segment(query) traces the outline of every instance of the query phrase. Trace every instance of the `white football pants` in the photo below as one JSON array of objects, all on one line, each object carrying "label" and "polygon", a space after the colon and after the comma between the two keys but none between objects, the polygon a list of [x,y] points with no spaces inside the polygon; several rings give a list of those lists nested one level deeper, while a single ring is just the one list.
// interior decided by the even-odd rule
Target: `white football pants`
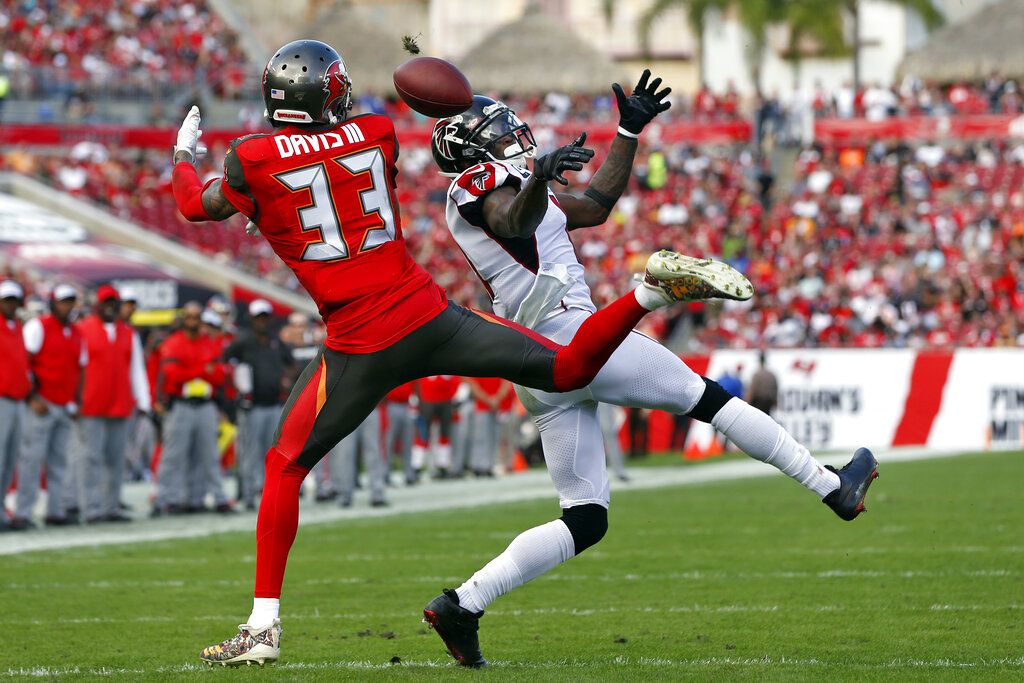
[{"label": "white football pants", "polygon": [[[591,384],[574,392],[552,393],[516,386],[516,391],[540,431],[547,467],[560,498],[561,508],[595,503],[608,508],[610,498],[604,445],[597,413],[597,403],[602,402],[620,406],[663,410],[677,414],[690,413],[705,391],[704,381],[677,356],[656,341],[634,331],[613,354]],[[567,344],[590,313],[579,309],[571,309],[537,324],[536,331],[560,344]]]}]

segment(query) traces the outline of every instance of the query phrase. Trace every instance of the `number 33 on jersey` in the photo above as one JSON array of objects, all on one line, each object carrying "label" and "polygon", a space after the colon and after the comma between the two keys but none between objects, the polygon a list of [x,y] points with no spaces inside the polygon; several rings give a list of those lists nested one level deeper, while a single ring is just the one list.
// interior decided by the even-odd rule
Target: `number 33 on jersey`
[{"label": "number 33 on jersey", "polygon": [[395,198],[398,146],[392,122],[386,117],[372,114],[353,117],[332,126],[313,129],[287,125],[270,134],[251,135],[232,142],[225,159],[225,175],[220,190],[235,207],[254,222],[280,258],[295,272],[300,282],[317,303],[328,328],[327,346],[343,352],[364,353],[377,350],[437,313],[446,305],[445,293],[409,255],[402,236],[399,207]]}]

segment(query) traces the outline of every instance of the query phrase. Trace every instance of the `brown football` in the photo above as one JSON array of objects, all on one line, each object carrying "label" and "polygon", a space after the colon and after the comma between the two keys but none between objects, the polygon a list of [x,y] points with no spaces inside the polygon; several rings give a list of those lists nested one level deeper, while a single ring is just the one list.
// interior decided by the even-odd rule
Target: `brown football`
[{"label": "brown football", "polygon": [[417,57],[402,64],[394,71],[393,78],[395,89],[404,102],[412,109],[426,116],[441,118],[458,114],[471,106],[473,93],[469,82],[457,67],[442,59],[431,57]]}]

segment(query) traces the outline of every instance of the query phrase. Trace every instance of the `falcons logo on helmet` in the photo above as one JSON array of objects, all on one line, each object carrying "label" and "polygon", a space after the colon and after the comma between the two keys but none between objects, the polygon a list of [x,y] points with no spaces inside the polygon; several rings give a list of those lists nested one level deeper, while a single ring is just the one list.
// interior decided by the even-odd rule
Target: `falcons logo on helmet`
[{"label": "falcons logo on helmet", "polygon": [[456,124],[462,120],[462,115],[439,121],[435,126],[433,133],[433,140],[435,147],[444,158],[451,160],[455,160],[455,155],[451,148],[449,142],[454,141],[462,142],[457,137],[458,127]]},{"label": "falcons logo on helmet", "polygon": [[338,99],[346,96],[349,90],[349,81],[341,61],[336,59],[327,69],[324,78],[324,91],[326,95],[323,112],[325,113],[330,112]]}]

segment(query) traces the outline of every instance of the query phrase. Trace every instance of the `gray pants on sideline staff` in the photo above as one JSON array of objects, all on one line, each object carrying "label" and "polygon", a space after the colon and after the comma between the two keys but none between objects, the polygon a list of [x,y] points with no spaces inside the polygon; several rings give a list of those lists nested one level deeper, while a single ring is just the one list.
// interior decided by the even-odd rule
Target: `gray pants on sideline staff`
[{"label": "gray pants on sideline staff", "polygon": [[[21,446],[21,427],[24,411],[24,402],[0,397],[0,506],[13,479]],[[4,520],[0,519],[0,527]]]},{"label": "gray pants on sideline staff", "polygon": [[273,440],[282,409],[281,405],[257,406],[238,412],[238,434],[237,447],[240,485],[240,500],[247,505],[254,503],[262,488],[266,453],[273,444]]},{"label": "gray pants on sideline staff", "polygon": [[450,470],[451,475],[457,477],[463,475],[466,468],[470,466],[470,462],[472,450],[472,417],[475,410],[475,402],[471,399],[463,402],[454,408],[453,414],[452,435],[451,443],[452,453],[452,460]]},{"label": "gray pants on sideline staff", "polygon": [[474,474],[493,474],[497,458],[498,434],[498,416],[496,412],[474,410],[470,417],[471,426],[470,437],[472,442],[469,467]]},{"label": "gray pants on sideline staff", "polygon": [[386,464],[381,451],[381,417],[379,408],[375,408],[359,426],[339,443],[329,454],[331,458],[330,469],[339,491],[339,498],[342,505],[350,504],[354,493],[357,474],[357,453],[361,452],[363,467],[368,475],[372,503],[385,503],[385,488]]},{"label": "gray pants on sideline staff", "polygon": [[333,453],[340,448],[340,443],[315,465],[311,471],[311,475],[307,480],[311,478],[313,482],[315,497],[319,500],[326,500],[337,493],[337,488],[334,478],[334,471],[338,465],[337,461],[338,457]]},{"label": "gray pants on sideline staff", "polygon": [[387,424],[384,440],[386,459],[386,472],[389,476],[395,461],[400,459],[404,478],[407,483],[415,480],[415,472],[412,467],[411,459],[412,445],[414,434],[416,427],[411,407],[405,403],[396,403],[386,402]]},{"label": "gray pants on sideline staff", "polygon": [[65,516],[64,497],[69,448],[72,431],[72,420],[65,407],[45,401],[48,410],[46,414],[40,415],[30,409],[25,410],[22,427],[21,455],[19,467],[15,517],[30,519],[39,495],[41,474],[44,466],[46,470],[47,486],[46,518],[61,518]]},{"label": "gray pants on sideline staff", "polygon": [[[175,402],[168,412],[164,425],[164,437],[163,452],[158,468],[158,481],[156,503],[158,510],[171,505],[182,507],[195,504],[196,496],[201,503],[208,491],[212,490],[216,504],[227,502],[221,479],[217,442],[218,412],[214,402],[190,403],[180,400]],[[190,471],[200,471],[200,478],[190,481]],[[189,500],[190,492],[194,497]]]},{"label": "gray pants on sideline staff", "polygon": [[78,423],[78,447],[81,453],[81,496],[85,504],[85,519],[91,520],[120,513],[121,488],[123,483],[128,433],[128,418],[86,417],[82,416]]},{"label": "gray pants on sideline staff", "polygon": [[617,412],[622,408],[604,403],[599,403],[597,412],[599,425],[602,433],[605,448],[608,467],[612,470],[619,479],[624,481],[628,479],[628,473],[625,466],[624,457],[618,435],[619,428]]}]

